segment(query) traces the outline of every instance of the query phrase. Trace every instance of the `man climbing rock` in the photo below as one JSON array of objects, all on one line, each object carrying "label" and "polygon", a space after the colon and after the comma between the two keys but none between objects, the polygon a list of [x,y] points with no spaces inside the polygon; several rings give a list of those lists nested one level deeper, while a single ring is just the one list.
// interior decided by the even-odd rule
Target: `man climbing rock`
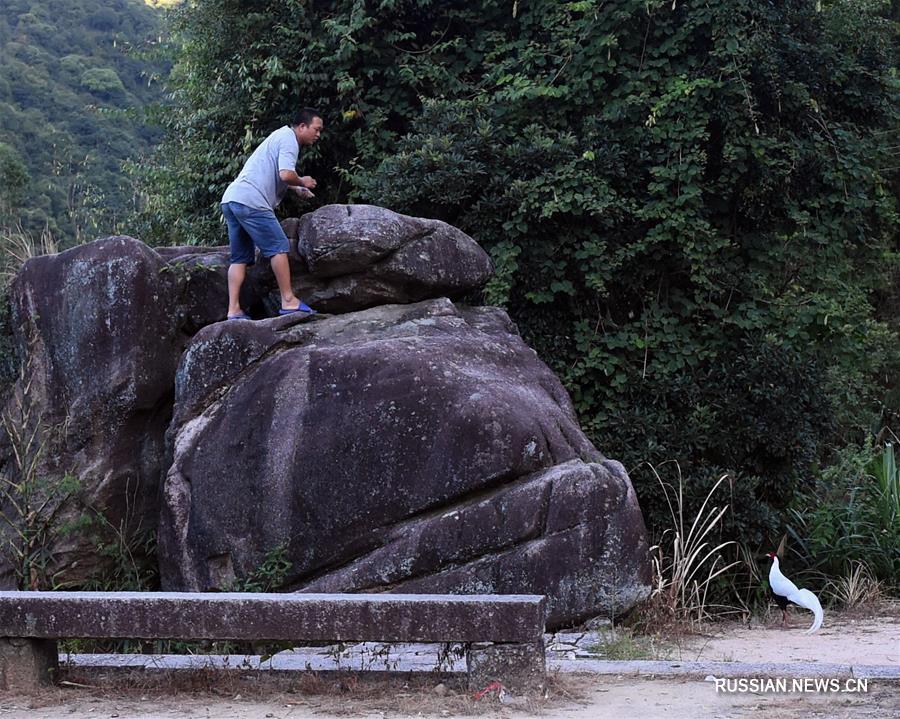
[{"label": "man climbing rock", "polygon": [[297,175],[296,168],[301,145],[313,145],[319,139],[323,126],[322,117],[314,109],[304,108],[296,113],[290,126],[284,126],[273,132],[260,144],[246,162],[236,179],[228,186],[221,200],[222,211],[227,225],[231,255],[228,276],[228,319],[250,319],[240,306],[239,295],[248,265],[254,264],[256,246],[264,257],[269,258],[281,295],[280,315],[298,312],[316,312],[293,294],[288,256],[289,246],[288,240],[274,212],[289,189],[301,197],[311,198],[317,183],[313,177]]}]

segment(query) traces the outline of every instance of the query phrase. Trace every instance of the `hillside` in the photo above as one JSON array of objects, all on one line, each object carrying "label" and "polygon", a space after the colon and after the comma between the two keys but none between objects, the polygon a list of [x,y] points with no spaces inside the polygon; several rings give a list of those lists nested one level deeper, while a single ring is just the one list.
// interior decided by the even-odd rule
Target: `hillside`
[{"label": "hillside", "polygon": [[35,233],[47,227],[63,247],[116,229],[133,202],[132,183],[122,168],[124,160],[137,158],[159,139],[159,130],[147,121],[147,109],[162,100],[160,77],[167,69],[160,42],[163,29],[163,12],[137,0],[43,0],[5,0],[0,15],[0,226],[20,225]]}]

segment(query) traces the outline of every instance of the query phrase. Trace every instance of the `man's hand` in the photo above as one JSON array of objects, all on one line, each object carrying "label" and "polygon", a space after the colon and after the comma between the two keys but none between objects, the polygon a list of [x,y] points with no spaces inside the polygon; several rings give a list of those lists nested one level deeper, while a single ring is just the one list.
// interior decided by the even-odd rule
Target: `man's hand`
[{"label": "man's hand", "polygon": [[293,170],[279,170],[279,178],[292,189],[305,188],[311,189],[317,186],[316,180],[310,176],[300,176]]}]

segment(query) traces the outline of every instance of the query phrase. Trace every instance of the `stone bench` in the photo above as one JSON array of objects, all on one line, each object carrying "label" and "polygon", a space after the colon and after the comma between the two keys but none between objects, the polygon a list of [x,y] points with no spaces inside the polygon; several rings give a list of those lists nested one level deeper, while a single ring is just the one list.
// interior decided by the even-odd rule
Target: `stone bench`
[{"label": "stone bench", "polygon": [[0,671],[4,688],[30,691],[53,680],[58,664],[57,639],[228,640],[254,642],[448,642],[465,644],[469,686],[479,688],[496,679],[510,687],[533,688],[543,685],[545,676],[544,639],[545,597],[533,595],[449,595],[252,593],[50,592],[0,591]]}]

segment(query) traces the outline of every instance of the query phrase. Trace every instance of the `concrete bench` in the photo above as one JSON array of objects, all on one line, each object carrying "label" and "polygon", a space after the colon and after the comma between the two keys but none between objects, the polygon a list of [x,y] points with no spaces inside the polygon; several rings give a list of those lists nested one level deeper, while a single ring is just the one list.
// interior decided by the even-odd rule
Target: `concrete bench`
[{"label": "concrete bench", "polygon": [[538,687],[545,682],[544,639],[545,597],[533,595],[456,595],[243,593],[58,592],[0,591],[0,669],[4,688],[30,691],[53,680],[58,664],[57,639],[231,640],[253,642],[448,642],[465,644],[469,686],[482,687],[496,679],[510,687]]}]

